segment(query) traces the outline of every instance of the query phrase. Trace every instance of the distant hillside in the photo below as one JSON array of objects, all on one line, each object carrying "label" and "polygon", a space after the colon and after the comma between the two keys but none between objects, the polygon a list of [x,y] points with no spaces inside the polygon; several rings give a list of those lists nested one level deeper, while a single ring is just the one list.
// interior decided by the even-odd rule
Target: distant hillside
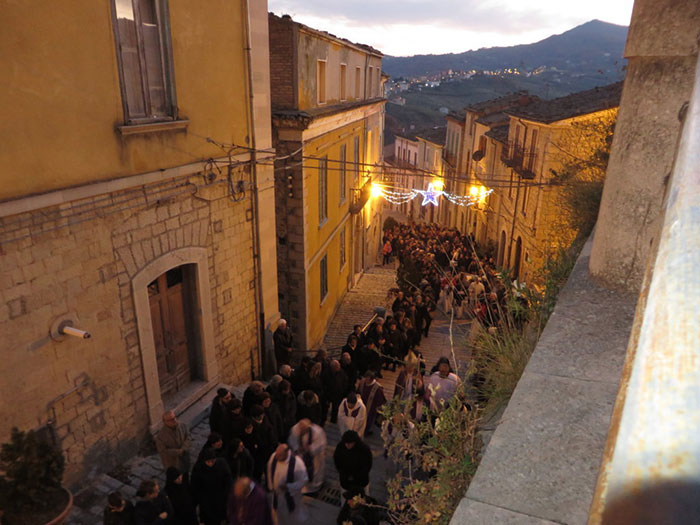
[{"label": "distant hillside", "polygon": [[456,54],[432,55],[418,55],[410,57],[383,57],[383,69],[393,77],[412,77],[435,74],[449,69],[456,70],[500,70],[506,68],[515,68],[533,70],[541,66],[554,67],[561,70],[579,73],[591,73],[599,70],[607,73],[620,68],[628,28],[596,20],[592,20],[559,35],[554,35],[536,43],[516,46],[487,48]]}]

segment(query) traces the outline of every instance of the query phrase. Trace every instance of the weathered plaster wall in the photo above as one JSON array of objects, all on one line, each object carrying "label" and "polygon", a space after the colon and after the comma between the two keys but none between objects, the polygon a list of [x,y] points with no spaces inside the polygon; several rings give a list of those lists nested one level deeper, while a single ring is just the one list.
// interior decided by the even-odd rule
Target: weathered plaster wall
[{"label": "weathered plaster wall", "polygon": [[668,176],[671,171],[675,149],[681,127],[680,110],[689,99],[698,52],[698,38],[700,34],[700,4],[695,0],[636,0],[625,54],[629,61],[598,220],[590,263],[591,274],[608,285],[631,290],[639,289],[651,245],[660,225],[660,213]]}]

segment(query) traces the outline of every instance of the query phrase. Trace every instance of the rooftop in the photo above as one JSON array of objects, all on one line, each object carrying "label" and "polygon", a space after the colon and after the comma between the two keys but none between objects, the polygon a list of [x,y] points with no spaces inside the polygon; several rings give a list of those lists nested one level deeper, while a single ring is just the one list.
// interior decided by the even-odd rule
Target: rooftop
[{"label": "rooftop", "polygon": [[509,116],[503,111],[497,111],[499,112],[490,113],[479,118],[475,121],[481,124],[489,126],[500,123],[507,123],[509,120]]},{"label": "rooftop", "polygon": [[510,108],[506,112],[510,115],[544,123],[550,123],[613,108],[619,106],[623,83],[618,82],[605,86],[598,87],[550,100],[543,100],[526,106]]},{"label": "rooftop", "polygon": [[526,91],[521,91],[476,103],[466,107],[465,110],[470,112],[474,112],[480,115],[484,115],[497,112],[503,111],[509,107],[529,104],[540,100],[537,96],[531,95]]},{"label": "rooftop", "polygon": [[286,14],[279,17],[270,11],[269,16],[277,19],[281,21],[287,21],[310,33],[314,33],[322,37],[331,39],[344,44],[357,48],[361,50],[380,57],[384,56],[382,52],[366,44],[356,43],[344,38],[342,38],[328,32],[309,27],[299,22],[294,21],[291,16]]},{"label": "rooftop", "polygon": [[438,145],[444,145],[446,136],[446,127],[439,127],[430,129],[417,133],[416,136],[417,138],[426,140]]},{"label": "rooftop", "polygon": [[505,124],[506,125],[496,126],[485,132],[485,135],[501,143],[506,144],[508,139],[509,125]]}]

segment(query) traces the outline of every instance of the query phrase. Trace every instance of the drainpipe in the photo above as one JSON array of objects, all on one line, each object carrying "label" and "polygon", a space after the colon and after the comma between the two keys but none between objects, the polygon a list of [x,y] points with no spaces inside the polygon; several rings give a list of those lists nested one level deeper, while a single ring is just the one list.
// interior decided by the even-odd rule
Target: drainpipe
[{"label": "drainpipe", "polygon": [[[249,0],[245,0],[241,3],[243,13],[246,62],[248,76],[246,88],[248,92],[248,103],[246,107],[246,115],[250,136],[249,145],[251,149],[250,154],[250,171],[252,182],[252,193],[251,204],[252,218],[251,222],[252,234],[255,289],[255,308],[259,326],[256,332],[257,340],[259,369],[262,373],[264,367],[265,345],[265,315],[263,309],[262,278],[260,259],[260,236],[258,218],[258,187],[256,141],[254,103],[253,76],[251,45],[250,12],[248,5]],[[254,366],[251,359],[251,378],[254,379],[256,375]]]}]

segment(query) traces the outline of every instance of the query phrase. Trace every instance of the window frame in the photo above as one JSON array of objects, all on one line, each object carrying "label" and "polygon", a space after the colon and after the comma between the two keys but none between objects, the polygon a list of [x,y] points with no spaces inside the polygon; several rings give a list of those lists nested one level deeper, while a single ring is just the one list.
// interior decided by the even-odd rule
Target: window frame
[{"label": "window frame", "polygon": [[[317,82],[316,86],[317,96],[317,105],[325,105],[328,99],[327,94],[327,59],[317,59],[317,71],[316,78]],[[322,72],[323,69],[323,75],[321,74]]]},{"label": "window frame", "polygon": [[341,63],[339,69],[340,76],[340,80],[339,91],[340,91],[339,96],[340,101],[347,101],[347,63]]},{"label": "window frame", "polygon": [[344,224],[339,234],[339,268],[341,272],[347,264],[346,249],[346,228]]},{"label": "window frame", "polygon": [[347,148],[345,143],[340,146],[339,159],[339,201],[342,206],[347,200],[347,173],[346,166]]},{"label": "window frame", "polygon": [[[167,115],[154,115],[143,117],[132,117],[129,112],[129,106],[127,98],[127,91],[121,47],[122,46],[117,17],[116,0],[111,0],[110,5],[118,70],[124,125],[133,126],[163,122],[172,122],[178,120],[178,111],[173,61],[173,55],[169,5],[168,0],[153,0],[155,9],[160,47],[161,65],[161,72],[168,109]],[[150,97],[148,79],[146,69],[145,47],[143,35],[141,31],[141,14],[139,8],[139,2],[148,0],[131,0],[137,43],[137,53],[139,64],[140,83],[139,88],[144,106],[144,113],[150,112]]]},{"label": "window frame", "polygon": [[355,100],[360,100],[362,97],[361,91],[362,83],[362,69],[360,66],[356,66],[355,71]]},{"label": "window frame", "polygon": [[328,296],[328,270],[327,253],[322,256],[319,262],[320,288],[320,304],[322,304]]},{"label": "window frame", "polygon": [[326,155],[319,158],[318,163],[318,207],[319,229],[328,222],[328,156]]}]

